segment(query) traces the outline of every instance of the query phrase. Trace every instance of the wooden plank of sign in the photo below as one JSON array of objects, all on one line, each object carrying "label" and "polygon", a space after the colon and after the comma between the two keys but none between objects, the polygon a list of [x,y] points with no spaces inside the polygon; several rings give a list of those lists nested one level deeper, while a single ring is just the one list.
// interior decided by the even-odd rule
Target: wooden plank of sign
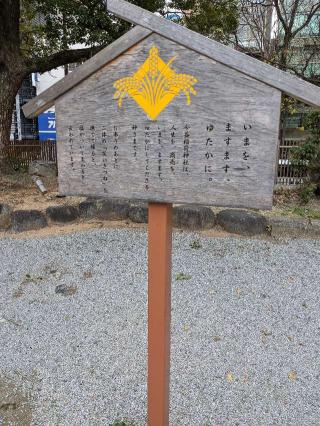
[{"label": "wooden plank of sign", "polygon": [[[256,208],[271,208],[272,200],[280,108],[281,92],[154,33],[58,99],[56,103],[56,110],[60,191],[65,194],[134,199],[158,202],[187,203]],[[113,85],[119,79],[132,76],[146,60],[153,45],[159,49],[159,54],[165,63],[176,57],[170,66],[177,74],[190,74],[198,80],[194,87],[198,95],[191,95],[191,104],[187,106],[187,100],[183,90],[153,122],[131,97],[124,98],[122,108],[113,98],[116,91]]]},{"label": "wooden plank of sign", "polygon": [[316,107],[320,107],[320,88],[288,73],[246,55],[220,43],[194,32],[171,21],[155,15],[146,10],[122,0],[107,0],[107,9],[119,17],[130,22],[147,28],[157,33],[198,52],[222,63],[245,74],[272,86],[301,101]]},{"label": "wooden plank of sign", "polygon": [[23,106],[23,111],[26,117],[30,118],[36,116],[45,111],[52,106],[57,98],[67,91],[71,89],[121,54],[124,51],[142,40],[153,32],[143,27],[137,26],[131,30],[88,60],[63,79],[58,82]]}]

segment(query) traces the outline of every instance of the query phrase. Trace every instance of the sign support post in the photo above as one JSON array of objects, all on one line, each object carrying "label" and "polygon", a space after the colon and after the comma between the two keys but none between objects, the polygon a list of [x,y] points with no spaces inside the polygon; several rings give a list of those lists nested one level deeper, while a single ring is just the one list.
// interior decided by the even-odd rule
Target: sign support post
[{"label": "sign support post", "polygon": [[169,387],[170,365],[170,328],[171,306],[171,285],[172,241],[172,204],[158,203],[149,203],[148,236],[148,426],[168,426],[169,422]]}]

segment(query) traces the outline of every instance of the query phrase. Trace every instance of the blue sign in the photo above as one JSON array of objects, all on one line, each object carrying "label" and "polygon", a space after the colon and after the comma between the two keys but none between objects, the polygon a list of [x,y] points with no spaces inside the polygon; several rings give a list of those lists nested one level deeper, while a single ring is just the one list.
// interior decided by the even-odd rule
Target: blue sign
[{"label": "blue sign", "polygon": [[182,16],[182,14],[178,12],[171,12],[167,13],[165,17],[167,17],[165,18],[174,22],[177,22],[181,20]]},{"label": "blue sign", "polygon": [[49,111],[51,112],[46,112],[41,114],[38,116],[39,138],[41,140],[54,139],[55,141],[56,137],[56,127],[55,112]]}]

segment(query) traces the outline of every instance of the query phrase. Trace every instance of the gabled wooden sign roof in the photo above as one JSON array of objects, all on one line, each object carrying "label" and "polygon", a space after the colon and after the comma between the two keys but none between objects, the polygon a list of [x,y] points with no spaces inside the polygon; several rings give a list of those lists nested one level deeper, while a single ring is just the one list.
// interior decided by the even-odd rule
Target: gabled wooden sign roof
[{"label": "gabled wooden sign roof", "polygon": [[283,92],[305,103],[315,107],[320,107],[320,88],[288,73],[271,66],[222,44],[147,11],[123,0],[107,0],[107,10],[120,17],[138,26],[136,27],[104,49],[63,79],[35,98],[22,108],[26,117],[34,117],[47,109],[54,104],[55,100],[133,46],[146,38],[152,33],[156,33],[164,37],[214,60]]}]

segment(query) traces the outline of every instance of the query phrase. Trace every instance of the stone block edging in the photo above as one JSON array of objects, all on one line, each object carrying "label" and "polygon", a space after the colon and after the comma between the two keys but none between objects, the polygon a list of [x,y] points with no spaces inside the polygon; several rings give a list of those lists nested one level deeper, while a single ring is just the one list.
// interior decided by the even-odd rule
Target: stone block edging
[{"label": "stone block edging", "polygon": [[[270,235],[274,237],[297,237],[320,238],[320,221],[281,216],[275,217],[268,217],[253,211],[234,209],[225,209],[216,214],[209,207],[188,205],[174,206],[173,213],[173,224],[176,228],[193,231],[198,231],[212,229],[219,229],[234,234],[249,236]],[[74,222],[80,219],[85,220],[95,219],[104,220],[130,220],[135,223],[148,223],[148,212],[147,203],[134,201],[98,199],[93,198],[82,202],[78,206],[70,205],[63,205],[48,207],[45,212],[38,210],[13,210],[10,206],[0,203],[0,231],[13,232],[20,232],[41,229],[53,223],[58,224]]]}]

